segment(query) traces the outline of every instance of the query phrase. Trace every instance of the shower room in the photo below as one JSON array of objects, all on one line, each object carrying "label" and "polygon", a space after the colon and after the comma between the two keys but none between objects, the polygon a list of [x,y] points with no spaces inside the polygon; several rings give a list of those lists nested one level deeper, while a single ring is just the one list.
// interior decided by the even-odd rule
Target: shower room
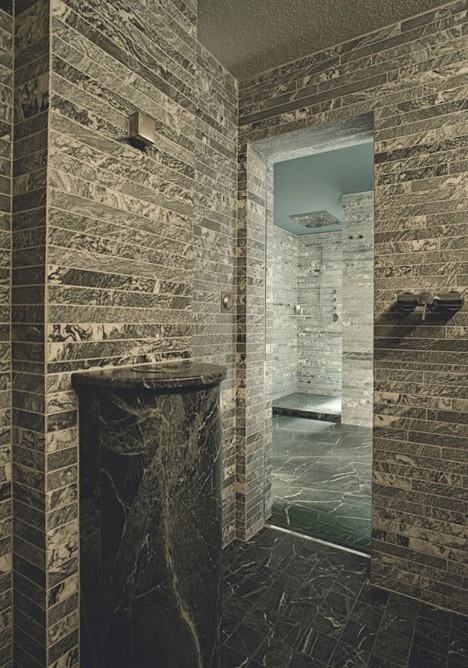
[{"label": "shower room", "polygon": [[352,146],[274,164],[274,221],[267,239],[271,290],[269,327],[267,333],[271,354],[273,426],[273,523],[341,543],[367,548],[370,540],[370,485],[373,373],[373,299],[374,247],[372,142]]}]

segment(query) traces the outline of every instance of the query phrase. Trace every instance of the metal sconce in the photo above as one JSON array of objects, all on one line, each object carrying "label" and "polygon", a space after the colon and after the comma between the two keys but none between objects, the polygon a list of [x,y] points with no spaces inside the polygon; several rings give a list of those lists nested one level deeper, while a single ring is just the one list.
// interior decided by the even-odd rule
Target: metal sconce
[{"label": "metal sconce", "polygon": [[155,144],[155,122],[153,118],[139,111],[137,111],[129,116],[129,139],[130,143],[138,148],[143,148],[147,146]]},{"label": "metal sconce", "polygon": [[419,294],[409,292],[397,294],[397,304],[400,309],[406,312],[411,312],[416,308],[422,306],[422,321],[424,321],[428,310],[431,312],[436,311],[438,312],[455,313],[461,309],[464,303],[464,297],[459,291],[450,291],[446,293],[441,293],[434,295],[426,291]]}]

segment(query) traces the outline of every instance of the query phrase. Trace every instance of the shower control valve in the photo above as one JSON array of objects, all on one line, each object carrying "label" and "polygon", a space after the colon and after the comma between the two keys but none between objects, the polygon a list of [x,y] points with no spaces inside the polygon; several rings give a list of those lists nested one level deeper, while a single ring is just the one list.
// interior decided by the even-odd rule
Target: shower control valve
[{"label": "shower control valve", "polygon": [[223,293],[221,296],[221,307],[223,311],[227,311],[228,312],[232,311],[233,305],[233,299],[231,294],[229,293]]},{"label": "shower control valve", "polygon": [[434,299],[433,295],[428,292],[422,292],[418,297],[418,305],[423,306],[422,317],[422,321],[425,321],[427,309],[433,309],[435,304],[434,303]]},{"label": "shower control valve", "polygon": [[432,311],[454,313],[461,309],[464,303],[464,297],[459,291],[452,291],[445,293],[440,293],[434,296],[426,290],[418,294],[408,292],[397,294],[397,301],[398,307],[405,312],[412,312],[417,306],[422,306],[422,319],[424,322],[428,310]]}]

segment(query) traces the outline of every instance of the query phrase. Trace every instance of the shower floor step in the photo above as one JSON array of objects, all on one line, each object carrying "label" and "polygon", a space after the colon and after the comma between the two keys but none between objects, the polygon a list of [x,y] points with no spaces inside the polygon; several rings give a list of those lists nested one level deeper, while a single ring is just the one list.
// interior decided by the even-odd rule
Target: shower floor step
[{"label": "shower floor step", "polygon": [[274,400],[272,406],[274,415],[283,415],[330,422],[341,422],[341,401],[340,397],[321,395],[316,395],[301,393],[293,393]]}]

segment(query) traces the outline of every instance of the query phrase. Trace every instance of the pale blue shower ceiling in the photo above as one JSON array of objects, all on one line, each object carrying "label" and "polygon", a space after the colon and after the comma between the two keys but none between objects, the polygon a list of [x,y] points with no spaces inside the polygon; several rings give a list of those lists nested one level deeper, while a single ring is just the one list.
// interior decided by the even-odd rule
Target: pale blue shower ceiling
[{"label": "pale blue shower ceiling", "polygon": [[275,224],[295,234],[301,235],[310,233],[303,225],[289,219],[290,215],[315,211],[326,210],[341,219],[342,213],[341,196],[346,194],[373,190],[374,181],[373,174],[373,142],[368,142],[357,145],[274,164],[274,220]]}]

